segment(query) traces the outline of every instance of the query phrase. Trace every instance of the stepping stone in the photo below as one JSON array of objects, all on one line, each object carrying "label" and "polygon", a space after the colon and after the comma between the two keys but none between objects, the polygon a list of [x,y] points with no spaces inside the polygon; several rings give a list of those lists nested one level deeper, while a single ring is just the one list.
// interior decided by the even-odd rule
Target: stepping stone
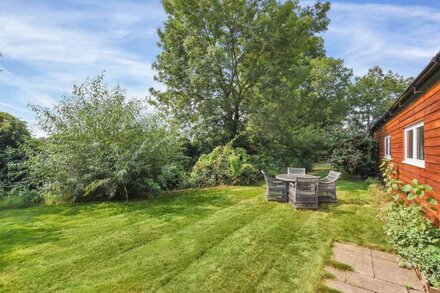
[{"label": "stepping stone", "polygon": [[343,271],[326,265],[325,270],[329,273],[335,276],[336,279],[327,280],[324,284],[329,287],[345,293],[357,292],[362,293],[424,293],[423,288],[414,270],[402,268],[398,266],[397,256],[393,254],[381,251],[344,243],[334,243],[332,250],[333,254],[332,259],[348,265],[352,267],[354,271]]},{"label": "stepping stone", "polygon": [[333,247],[333,258],[337,261],[346,264],[350,266],[356,271],[365,274],[369,276],[374,277],[372,258],[371,256],[364,253],[355,252],[351,250],[346,250],[339,247]]},{"label": "stepping stone", "polygon": [[360,253],[368,255],[371,255],[371,250],[368,248],[355,245],[351,244],[335,242],[333,245],[335,247],[342,248],[340,249],[348,250],[354,252]]},{"label": "stepping stone", "polygon": [[374,258],[378,258],[386,260],[393,262],[398,263],[397,258],[397,256],[393,254],[376,250],[372,250],[372,255]]},{"label": "stepping stone", "polygon": [[369,290],[380,293],[407,293],[407,288],[403,286],[388,282],[374,278],[369,276],[354,272],[346,272],[346,282],[349,284]]},{"label": "stepping stone", "polygon": [[337,280],[327,280],[324,284],[328,287],[339,290],[340,291],[346,293],[372,293],[373,291],[368,290],[357,287]]},{"label": "stepping stone", "polygon": [[423,290],[420,282],[414,270],[407,269],[398,267],[396,263],[389,261],[377,258],[373,258],[374,273],[376,278],[397,284],[404,286],[409,286],[412,288],[419,290]]}]

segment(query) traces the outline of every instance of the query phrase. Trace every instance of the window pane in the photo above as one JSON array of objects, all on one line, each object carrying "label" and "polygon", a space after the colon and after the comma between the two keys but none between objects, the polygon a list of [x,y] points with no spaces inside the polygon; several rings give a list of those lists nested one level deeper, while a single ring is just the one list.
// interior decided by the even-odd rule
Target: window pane
[{"label": "window pane", "polygon": [[424,160],[424,127],[422,126],[417,128],[417,159],[422,160]]},{"label": "window pane", "polygon": [[388,157],[390,156],[391,147],[390,144],[390,136],[386,136],[388,137],[385,137],[385,149],[384,147],[385,156]]},{"label": "window pane", "polygon": [[391,138],[389,135],[388,140],[388,156],[391,156]]},{"label": "window pane", "polygon": [[407,138],[406,145],[407,153],[407,157],[412,159],[413,158],[413,129],[407,131]]}]

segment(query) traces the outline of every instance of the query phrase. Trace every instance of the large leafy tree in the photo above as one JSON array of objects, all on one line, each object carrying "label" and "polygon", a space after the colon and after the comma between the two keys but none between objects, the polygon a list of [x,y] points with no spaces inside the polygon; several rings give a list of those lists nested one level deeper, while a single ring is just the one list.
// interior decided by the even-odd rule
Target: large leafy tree
[{"label": "large leafy tree", "polygon": [[[268,154],[273,157],[282,159],[282,165],[294,165],[310,167],[313,162],[321,159],[329,147],[327,133],[335,127],[340,127],[345,118],[348,108],[348,94],[351,84],[352,71],[344,67],[342,60],[322,57],[312,59],[307,66],[303,68],[305,75],[301,80],[294,82],[287,80],[273,87],[268,86],[262,90],[263,96],[273,98],[255,100],[256,113],[250,116],[246,131],[251,151],[258,154]],[[285,89],[278,93],[280,86]]]},{"label": "large leafy tree", "polygon": [[404,78],[403,76],[391,71],[386,72],[378,66],[374,66],[368,70],[368,71],[364,76],[356,77],[355,82],[351,90],[350,97],[350,109],[348,119],[349,124],[358,128],[367,130],[371,127],[373,122],[377,119],[390,107],[393,102],[404,90],[412,80],[412,78]]},{"label": "large leafy tree", "polygon": [[[303,8],[299,6],[298,1],[286,1],[282,3],[274,0],[204,0],[188,1],[162,0],[167,16],[164,29],[159,30],[159,46],[163,49],[153,66],[157,72],[156,79],[165,85],[165,91],[151,89],[153,102],[187,130],[194,141],[203,141],[202,147],[206,150],[237,138],[245,129],[249,130],[250,117],[262,113],[261,105],[274,105],[270,102],[278,101],[278,105],[293,105],[310,71],[311,60],[324,57],[323,40],[316,34],[325,30],[329,21],[325,14],[329,8],[329,3],[318,3],[313,6]],[[284,112],[290,108],[281,108]]]},{"label": "large leafy tree", "polygon": [[25,122],[8,113],[0,112],[0,188],[5,188],[7,189],[14,179],[11,173],[10,167],[25,159],[23,155],[18,149],[23,142],[30,137],[30,135]]}]

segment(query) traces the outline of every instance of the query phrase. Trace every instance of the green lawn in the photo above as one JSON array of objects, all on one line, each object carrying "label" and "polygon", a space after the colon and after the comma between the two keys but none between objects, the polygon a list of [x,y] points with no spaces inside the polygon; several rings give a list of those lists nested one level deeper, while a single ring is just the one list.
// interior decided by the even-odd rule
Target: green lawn
[{"label": "green lawn", "polygon": [[290,204],[267,202],[264,196],[264,187],[225,187],[213,189],[172,193],[156,199],[122,203],[94,203],[47,207],[43,206],[0,211],[0,291],[13,292],[75,292],[134,292],[155,290],[169,292],[244,291],[265,291],[316,292],[323,276],[322,266],[328,258],[331,244],[333,240],[346,241],[384,249],[389,249],[379,221],[375,217],[376,210],[375,201],[366,192],[366,184],[352,181],[341,180],[338,187],[340,204],[322,205],[319,211],[295,211]]}]

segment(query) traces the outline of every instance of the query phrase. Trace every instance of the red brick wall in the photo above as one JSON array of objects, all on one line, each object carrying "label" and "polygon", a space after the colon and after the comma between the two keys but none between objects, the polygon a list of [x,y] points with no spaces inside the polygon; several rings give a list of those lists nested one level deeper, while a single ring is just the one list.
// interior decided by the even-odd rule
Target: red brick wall
[{"label": "red brick wall", "polygon": [[[384,124],[374,133],[374,137],[378,140],[379,146],[379,154],[380,158],[384,158],[384,139],[386,135],[391,135],[391,154],[392,160],[399,174],[399,178],[408,184],[414,177],[422,183],[430,185],[434,190],[434,196],[440,204],[440,82],[432,87],[416,100]],[[403,163],[404,157],[404,129],[419,122],[424,122],[424,136],[425,168],[417,167]],[[439,211],[427,211],[427,216],[439,226],[440,220],[440,206],[438,206]]]}]

